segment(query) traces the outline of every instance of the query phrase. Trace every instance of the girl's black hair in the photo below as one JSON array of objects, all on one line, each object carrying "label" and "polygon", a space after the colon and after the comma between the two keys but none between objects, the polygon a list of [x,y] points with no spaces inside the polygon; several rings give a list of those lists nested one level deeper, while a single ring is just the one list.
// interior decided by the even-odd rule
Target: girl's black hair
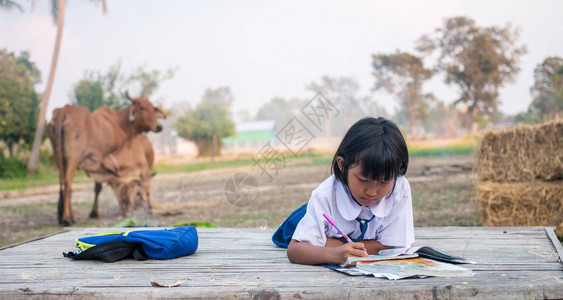
[{"label": "girl's black hair", "polygon": [[[381,117],[377,118],[367,117],[358,121],[348,130],[343,139],[334,156],[332,163],[332,171],[338,180],[348,186],[347,179],[348,170],[356,165],[361,164],[362,176],[372,180],[383,181],[396,180],[399,175],[406,175],[408,164],[408,150],[404,139],[398,127],[393,122]],[[340,155],[343,159],[342,171],[338,166],[337,159]],[[392,193],[393,193],[395,185],[394,183]]]}]

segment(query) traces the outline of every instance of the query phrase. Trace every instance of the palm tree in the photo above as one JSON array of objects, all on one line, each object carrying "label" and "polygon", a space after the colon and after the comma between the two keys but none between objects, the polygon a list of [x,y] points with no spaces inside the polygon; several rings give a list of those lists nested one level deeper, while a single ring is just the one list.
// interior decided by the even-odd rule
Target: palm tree
[{"label": "palm tree", "polygon": [[38,118],[38,121],[33,143],[31,155],[27,166],[28,174],[32,177],[34,176],[34,172],[39,168],[39,150],[45,126],[45,119],[46,109],[48,105],[51,91],[53,86],[55,73],[62,39],[62,35],[64,23],[64,16],[66,0],[59,0],[57,1],[51,1],[52,5],[58,7],[52,9],[53,17],[57,24],[57,31],[54,50],[48,79],[46,89],[44,93]]},{"label": "palm tree", "polygon": [[23,12],[23,8],[16,2],[12,0],[0,0],[0,7],[7,10],[16,9],[17,9],[21,12]]},{"label": "palm tree", "polygon": [[[57,32],[51,65],[48,79],[46,89],[44,93],[39,114],[36,132],[33,143],[31,155],[27,167],[29,175],[33,177],[35,172],[39,166],[39,150],[42,138],[45,128],[45,120],[46,110],[48,106],[50,95],[54,81],[54,77],[58,60],[61,44],[64,25],[64,15],[66,3],[66,0],[53,0],[51,3],[51,12],[53,17],[53,21],[57,24]],[[0,0],[0,8],[8,9],[8,10],[16,8],[23,12],[22,8],[15,0]],[[105,0],[90,0],[102,4],[103,13],[105,13],[107,9]],[[34,4],[32,0],[32,6]]]}]

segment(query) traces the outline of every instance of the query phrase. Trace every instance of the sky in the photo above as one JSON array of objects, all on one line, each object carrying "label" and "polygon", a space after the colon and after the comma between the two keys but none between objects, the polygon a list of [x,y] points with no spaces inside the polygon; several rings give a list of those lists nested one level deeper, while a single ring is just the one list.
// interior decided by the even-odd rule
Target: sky
[{"label": "sky", "polygon": [[[103,15],[101,6],[87,0],[68,0],[65,15],[65,28],[55,81],[47,113],[49,120],[53,109],[69,104],[73,85],[84,77],[84,71],[106,71],[121,60],[123,72],[129,73],[140,66],[163,71],[172,68],[177,68],[174,78],[163,83],[152,99],[169,109],[197,105],[206,88],[230,87],[234,99],[233,112],[248,111],[252,116],[261,105],[275,97],[309,99],[315,95],[304,87],[322,77],[352,77],[361,85],[361,95],[371,94],[374,83],[371,62],[372,54],[391,54],[397,50],[415,53],[414,46],[417,39],[441,26],[446,18],[461,16],[472,18],[478,26],[505,26],[508,22],[522,31],[517,44],[526,44],[529,52],[521,58],[521,71],[513,84],[507,84],[500,92],[500,110],[506,114],[514,114],[526,110],[531,101],[529,89],[533,84],[533,69],[548,56],[563,56],[563,17],[563,1],[547,0],[488,0],[316,1],[297,0],[275,1],[244,0],[240,1],[186,1],[106,0],[108,12]],[[56,30],[49,11],[49,0],[37,0],[33,12],[30,1],[20,1],[25,11],[0,11],[0,47],[17,53],[26,49],[42,73],[43,83],[37,86],[37,91],[44,91],[51,62]],[[443,84],[443,75],[437,75],[424,89],[449,104],[457,97],[457,89]],[[381,92],[372,96],[391,112],[396,106],[394,100]]]}]

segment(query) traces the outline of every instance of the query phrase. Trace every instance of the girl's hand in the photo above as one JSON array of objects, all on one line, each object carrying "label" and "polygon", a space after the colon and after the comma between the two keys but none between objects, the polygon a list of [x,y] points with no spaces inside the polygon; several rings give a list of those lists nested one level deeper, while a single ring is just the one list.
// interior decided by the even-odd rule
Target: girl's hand
[{"label": "girl's hand", "polygon": [[345,263],[348,257],[367,257],[368,255],[365,246],[362,242],[355,242],[353,243],[346,243],[340,246],[332,248],[326,248],[333,250],[334,258],[334,262],[341,264]]}]

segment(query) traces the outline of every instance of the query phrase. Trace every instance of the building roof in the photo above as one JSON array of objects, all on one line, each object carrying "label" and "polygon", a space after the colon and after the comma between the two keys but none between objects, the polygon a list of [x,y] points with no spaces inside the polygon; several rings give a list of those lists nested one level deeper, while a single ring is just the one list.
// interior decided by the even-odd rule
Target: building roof
[{"label": "building roof", "polygon": [[269,120],[265,120],[263,121],[243,122],[236,124],[235,129],[235,135],[224,138],[221,140],[225,143],[243,142],[256,141],[267,141],[273,138],[274,135],[275,121]]},{"label": "building roof", "polygon": [[274,130],[275,125],[275,121],[271,120],[259,120],[261,121],[243,122],[236,124],[235,129],[236,133],[244,132],[249,131],[272,130]]}]

